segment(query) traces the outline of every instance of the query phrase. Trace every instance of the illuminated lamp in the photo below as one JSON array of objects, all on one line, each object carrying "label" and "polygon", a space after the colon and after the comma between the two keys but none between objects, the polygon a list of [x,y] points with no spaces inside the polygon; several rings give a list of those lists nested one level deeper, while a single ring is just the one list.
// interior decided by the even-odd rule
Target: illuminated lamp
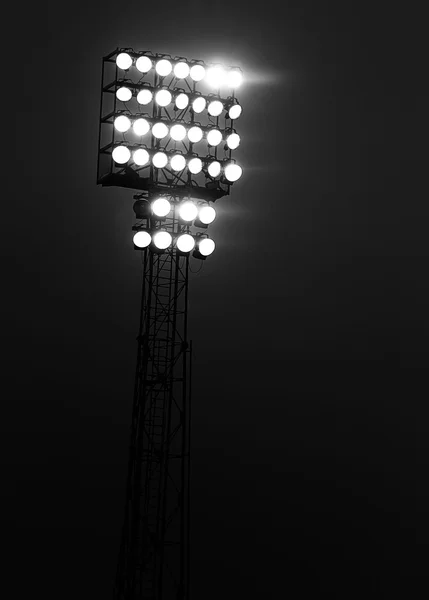
[{"label": "illuminated lamp", "polygon": [[158,122],[153,125],[152,130],[152,134],[158,139],[162,139],[168,135],[169,130],[166,124],[162,122]]},{"label": "illuminated lamp", "polygon": [[183,125],[179,124],[176,124],[172,126],[170,130],[170,134],[171,138],[175,141],[181,141],[185,138],[187,133],[186,129]]},{"label": "illuminated lamp", "polygon": [[148,151],[142,148],[138,148],[140,149],[135,150],[133,154],[133,158],[134,162],[137,166],[144,166],[149,163],[150,159],[150,155],[149,155]]},{"label": "illuminated lamp", "polygon": [[136,61],[136,68],[142,73],[146,73],[150,71],[152,67],[152,62],[150,58],[146,56],[140,56]]},{"label": "illuminated lamp", "polygon": [[129,149],[125,146],[122,145],[115,147],[112,152],[112,157],[114,161],[118,164],[126,164],[129,160],[131,157],[131,153]]},{"label": "illuminated lamp", "polygon": [[225,167],[224,172],[225,178],[230,182],[234,182],[236,181],[241,177],[242,173],[242,169],[238,164],[232,163],[230,163]]},{"label": "illuminated lamp", "polygon": [[215,88],[220,88],[225,83],[226,75],[224,69],[220,66],[213,66],[207,70],[205,79],[210,87]]},{"label": "illuminated lamp", "polygon": [[194,100],[192,104],[192,108],[195,113],[200,113],[205,109],[206,105],[206,99],[200,96]]},{"label": "illuminated lamp", "polygon": [[179,110],[183,110],[184,109],[188,106],[189,102],[189,97],[184,93],[179,93],[175,100],[175,105]]},{"label": "illuminated lamp", "polygon": [[203,166],[200,158],[192,158],[188,163],[188,167],[189,171],[193,174],[197,174],[201,172]]},{"label": "illuminated lamp", "polygon": [[192,126],[188,131],[188,137],[189,141],[193,143],[197,143],[202,140],[203,136],[203,132],[201,128],[197,126]]},{"label": "illuminated lamp", "polygon": [[219,130],[215,129],[213,129],[208,132],[207,136],[207,140],[208,144],[212,146],[216,146],[219,145],[222,140],[222,134]]},{"label": "illuminated lamp", "polygon": [[132,65],[133,61],[131,57],[128,53],[119,53],[116,59],[116,64],[120,69],[124,70],[128,70]]},{"label": "illuminated lamp", "polygon": [[224,108],[222,103],[218,100],[213,100],[215,101],[210,102],[208,106],[208,113],[212,116],[218,116],[222,113],[223,109]]},{"label": "illuminated lamp", "polygon": [[158,152],[153,156],[152,160],[153,164],[156,168],[164,168],[168,163],[168,159],[167,155],[163,152]]},{"label": "illuminated lamp", "polygon": [[125,102],[129,101],[132,97],[132,92],[129,88],[125,87],[121,87],[116,91],[116,95],[119,101]]},{"label": "illuminated lamp", "polygon": [[164,250],[170,246],[172,242],[172,237],[169,232],[162,230],[160,230],[153,234],[152,240],[156,248],[160,250]]},{"label": "illuminated lamp", "polygon": [[141,136],[142,136],[146,134],[150,131],[150,126],[149,122],[145,119],[143,118],[139,118],[134,121],[133,126],[133,130],[136,135]]},{"label": "illuminated lamp", "polygon": [[229,109],[228,111],[227,118],[230,118],[232,120],[238,119],[242,113],[242,109],[241,105],[237,103],[238,104],[233,104]]},{"label": "illuminated lamp", "polygon": [[236,133],[231,133],[226,139],[226,143],[229,149],[233,150],[237,148],[240,144],[240,136]]},{"label": "illuminated lamp", "polygon": [[171,209],[171,203],[165,198],[161,197],[152,202],[151,205],[152,213],[157,217],[163,218],[167,216]]},{"label": "illuminated lamp", "polygon": [[184,62],[178,62],[174,67],[174,74],[177,79],[185,79],[190,73],[190,68],[188,64]]},{"label": "illuminated lamp", "polygon": [[176,154],[171,157],[170,162],[171,169],[177,172],[182,171],[186,166],[186,160],[184,156],[180,154]]},{"label": "illuminated lamp", "polygon": [[137,249],[141,249],[146,248],[150,244],[152,240],[151,235],[146,231],[142,231],[142,230],[136,232],[133,238],[133,241],[134,245]]},{"label": "illuminated lamp", "polygon": [[243,76],[241,71],[237,69],[232,69],[228,71],[226,78],[227,85],[232,88],[236,88],[240,86],[243,80]]},{"label": "illuminated lamp", "polygon": [[122,133],[124,133],[129,130],[131,126],[131,122],[129,118],[128,117],[124,115],[119,115],[121,116],[116,117],[114,121],[114,126],[116,130]]},{"label": "illuminated lamp", "polygon": [[157,92],[155,96],[155,100],[158,105],[162,107],[164,107],[171,103],[172,99],[172,95],[169,90],[163,89]]},{"label": "illuminated lamp", "polygon": [[195,245],[195,241],[194,237],[189,234],[184,233],[186,234],[179,235],[176,241],[176,243],[177,249],[181,252],[185,254],[190,252],[194,249]]},{"label": "illuminated lamp", "polygon": [[149,89],[145,88],[141,90],[140,90],[137,95],[137,102],[142,105],[146,105],[150,103],[151,102],[153,97],[153,93]]},{"label": "illuminated lamp", "polygon": [[183,221],[188,222],[192,222],[197,217],[198,213],[198,209],[195,203],[189,200],[182,203],[179,207],[179,216]]},{"label": "illuminated lamp", "polygon": [[220,176],[219,175],[221,171],[221,166],[220,162],[216,161],[212,161],[209,165],[208,168],[208,172],[210,176],[214,178],[218,176]]},{"label": "illuminated lamp", "polygon": [[206,73],[205,67],[204,66],[199,64],[196,64],[191,67],[190,71],[190,75],[192,79],[196,82],[197,82],[201,81],[204,77]]},{"label": "illuminated lamp", "polygon": [[173,68],[171,62],[165,59],[160,59],[156,64],[155,68],[157,73],[162,77],[164,77],[170,74]]}]

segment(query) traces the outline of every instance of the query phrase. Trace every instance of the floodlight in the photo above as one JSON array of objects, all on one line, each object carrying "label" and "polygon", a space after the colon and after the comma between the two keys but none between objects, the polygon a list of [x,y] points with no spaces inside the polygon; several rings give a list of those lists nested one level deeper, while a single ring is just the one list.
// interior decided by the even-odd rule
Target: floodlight
[{"label": "floodlight", "polygon": [[168,159],[167,155],[163,152],[158,152],[153,156],[152,160],[153,164],[156,168],[164,168],[168,163]]},{"label": "floodlight", "polygon": [[240,144],[240,136],[236,133],[232,133],[227,137],[226,142],[229,149],[233,150],[237,148]]},{"label": "floodlight", "polygon": [[139,166],[143,166],[149,163],[150,159],[150,155],[149,155],[148,151],[142,148],[138,148],[140,149],[135,150],[133,154],[133,159],[136,165]]},{"label": "floodlight", "polygon": [[240,104],[234,104],[228,109],[229,118],[233,120],[239,118],[242,112],[242,108]]},{"label": "floodlight", "polygon": [[175,141],[181,141],[186,137],[186,133],[187,133],[186,129],[183,125],[179,124],[176,124],[172,126],[170,130],[170,134],[171,138]]},{"label": "floodlight", "polygon": [[157,139],[161,139],[167,136],[169,131],[169,130],[166,124],[162,122],[158,122],[153,125],[152,129],[152,133]]},{"label": "floodlight", "polygon": [[241,176],[242,174],[242,168],[238,165],[234,163],[230,163],[225,167],[224,171],[225,177],[228,181],[233,182],[237,181]]},{"label": "floodlight", "polygon": [[133,244],[139,248],[146,248],[151,242],[151,235],[146,231],[137,231],[133,238]]},{"label": "floodlight", "polygon": [[188,76],[190,72],[190,68],[187,63],[183,62],[178,62],[174,67],[174,74],[177,79],[184,79]]},{"label": "floodlight", "polygon": [[121,145],[115,147],[112,152],[112,157],[115,162],[119,164],[124,164],[128,162],[131,156],[130,150],[125,146]]},{"label": "floodlight", "polygon": [[175,101],[176,107],[181,110],[185,109],[188,106],[189,102],[189,98],[185,93],[181,93],[176,97]]},{"label": "floodlight", "polygon": [[155,216],[163,218],[164,217],[169,213],[171,209],[171,205],[169,201],[165,198],[162,197],[157,199],[153,202],[151,204],[152,211]]},{"label": "floodlight", "polygon": [[121,87],[116,91],[116,95],[118,99],[119,100],[125,102],[129,101],[132,97],[132,92],[129,88],[125,87]]},{"label": "floodlight", "polygon": [[179,206],[179,215],[182,220],[187,222],[191,222],[196,218],[198,213],[198,209],[195,203],[191,201],[186,201]]},{"label": "floodlight", "polygon": [[216,177],[220,174],[221,170],[221,166],[220,162],[216,161],[214,161],[209,164],[208,168],[208,172],[211,177]]},{"label": "floodlight", "polygon": [[215,245],[214,241],[210,238],[203,238],[199,241],[198,246],[198,250],[201,255],[206,257],[213,253],[214,249],[215,249]]},{"label": "floodlight", "polygon": [[149,104],[152,100],[153,96],[153,94],[149,89],[145,88],[141,90],[140,90],[137,95],[137,102],[140,104],[145,105]]},{"label": "floodlight", "polygon": [[133,126],[133,130],[136,135],[141,136],[142,136],[148,133],[150,129],[150,125],[149,123],[146,119],[142,118],[139,118],[134,121]]},{"label": "floodlight", "polygon": [[164,107],[171,103],[172,99],[172,95],[171,95],[170,91],[166,90],[167,89],[162,89],[157,92],[155,96],[155,100],[158,105],[162,107]]},{"label": "floodlight", "polygon": [[116,59],[116,63],[119,68],[124,70],[128,70],[132,65],[133,61],[131,57],[128,53],[119,53]]},{"label": "floodlight", "polygon": [[208,205],[205,205],[200,208],[198,217],[199,217],[200,222],[206,225],[210,224],[211,223],[215,220],[216,216],[216,212],[214,208]]},{"label": "floodlight", "polygon": [[205,78],[209,86],[215,88],[219,88],[225,83],[225,79],[226,75],[223,68],[220,66],[216,66],[209,68],[206,74]]},{"label": "floodlight", "polygon": [[150,58],[146,56],[140,56],[136,61],[136,67],[141,73],[145,73],[149,72],[152,67],[152,62]]},{"label": "floodlight", "polygon": [[203,166],[200,158],[192,158],[188,163],[188,167],[189,171],[193,174],[197,174],[201,172]]},{"label": "floodlight", "polygon": [[203,97],[199,96],[194,100],[192,104],[192,108],[195,113],[200,113],[205,109],[206,105],[206,101]]},{"label": "floodlight", "polygon": [[116,130],[122,133],[124,133],[129,130],[131,126],[131,122],[129,118],[128,117],[124,115],[119,115],[121,116],[116,117],[114,121],[114,126]]},{"label": "floodlight", "polygon": [[193,143],[197,143],[202,140],[203,136],[203,132],[201,128],[196,126],[194,126],[189,129],[187,134],[188,136],[189,141]]},{"label": "floodlight", "polygon": [[164,250],[172,243],[172,237],[169,232],[162,230],[158,230],[153,236],[153,242],[157,249]]},{"label": "floodlight", "polygon": [[224,107],[223,106],[222,102],[218,100],[213,100],[215,101],[210,102],[208,106],[208,113],[212,116],[219,116],[222,112]]},{"label": "floodlight", "polygon": [[189,234],[184,234],[180,235],[177,239],[176,243],[178,250],[184,253],[188,253],[188,252],[192,251],[195,246],[195,241],[194,237]]},{"label": "floodlight", "polygon": [[173,155],[170,161],[171,168],[175,171],[181,171],[185,168],[186,164],[186,160],[184,156],[180,154],[175,154],[177,155]]},{"label": "floodlight", "polygon": [[222,134],[219,130],[215,129],[213,129],[208,132],[207,137],[207,141],[211,146],[215,146],[219,145],[222,140]]},{"label": "floodlight", "polygon": [[228,87],[235,88],[239,87],[241,84],[243,80],[243,76],[241,72],[237,69],[232,69],[228,71],[227,76],[227,83]]},{"label": "floodlight", "polygon": [[157,62],[155,68],[157,73],[162,77],[164,77],[170,74],[173,68],[171,62],[165,59],[161,59],[161,60]]},{"label": "floodlight", "polygon": [[197,64],[196,64],[191,67],[190,71],[190,75],[192,79],[196,82],[197,82],[201,81],[204,77],[206,72],[204,66]]}]

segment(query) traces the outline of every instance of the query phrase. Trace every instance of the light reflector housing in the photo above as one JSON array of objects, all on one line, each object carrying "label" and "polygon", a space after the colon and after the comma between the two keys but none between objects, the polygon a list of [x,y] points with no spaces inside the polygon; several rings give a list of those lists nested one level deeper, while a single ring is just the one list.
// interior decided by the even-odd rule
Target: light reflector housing
[{"label": "light reflector housing", "polygon": [[146,231],[137,231],[133,237],[133,241],[134,245],[140,248],[146,248],[150,244],[152,239],[150,234]]}]

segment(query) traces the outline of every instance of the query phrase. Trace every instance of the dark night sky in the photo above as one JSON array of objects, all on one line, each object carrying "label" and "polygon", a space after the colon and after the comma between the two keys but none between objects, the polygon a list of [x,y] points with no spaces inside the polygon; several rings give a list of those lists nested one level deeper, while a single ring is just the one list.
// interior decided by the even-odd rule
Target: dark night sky
[{"label": "dark night sky", "polygon": [[250,78],[238,95],[245,109],[237,126],[243,142],[236,154],[245,174],[218,206],[218,219],[210,231],[218,246],[199,274],[192,276],[190,294],[190,334],[196,351],[193,414],[193,599],[244,598],[389,598],[398,590],[403,598],[424,598],[417,590],[428,585],[429,502],[428,313],[428,229],[427,186],[421,179],[428,162],[422,127],[427,124],[425,49],[422,15],[396,12],[380,3],[273,2],[112,2],[36,3],[10,32],[14,49],[8,49],[7,75],[16,115],[16,152],[9,193],[4,195],[3,337],[5,348],[2,413],[2,529],[14,570],[9,572],[15,598],[110,599],[122,522],[141,280],[140,260],[131,243],[132,191],[95,186],[101,57],[120,45],[240,65]]}]

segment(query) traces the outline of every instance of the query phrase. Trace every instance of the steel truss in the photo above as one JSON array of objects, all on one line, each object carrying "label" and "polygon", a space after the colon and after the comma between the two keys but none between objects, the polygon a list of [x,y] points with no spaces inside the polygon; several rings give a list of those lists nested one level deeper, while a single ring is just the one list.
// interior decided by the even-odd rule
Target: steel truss
[{"label": "steel truss", "polygon": [[[189,497],[190,473],[190,349],[187,338],[188,271],[189,257],[180,255],[176,248],[172,246],[162,254],[146,249],[142,251],[143,277],[140,322],[130,445],[125,516],[114,593],[115,600],[133,600],[145,598],[156,600],[172,599],[185,600],[189,599],[190,555],[189,545],[190,525]],[[163,228],[173,235],[189,229],[172,218],[163,223]]]}]

